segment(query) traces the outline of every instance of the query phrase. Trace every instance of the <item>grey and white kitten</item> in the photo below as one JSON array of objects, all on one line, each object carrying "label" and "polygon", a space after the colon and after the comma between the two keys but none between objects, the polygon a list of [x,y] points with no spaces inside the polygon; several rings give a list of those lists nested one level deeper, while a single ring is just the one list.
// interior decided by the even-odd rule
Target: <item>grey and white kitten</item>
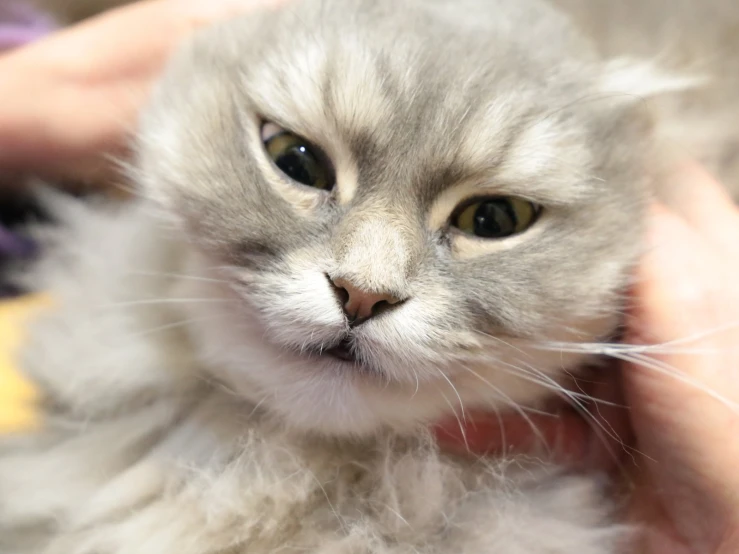
[{"label": "grey and white kitten", "polygon": [[676,141],[736,185],[739,111],[732,97],[739,79],[736,31],[739,13],[734,1],[478,0],[304,0],[220,25],[197,36],[173,59],[140,123],[134,175],[146,198],[122,208],[96,208],[55,200],[69,230],[46,238],[55,245],[30,276],[54,295],[56,306],[34,323],[20,363],[42,391],[46,428],[41,434],[6,438],[0,445],[0,550],[3,554],[446,553],[633,553],[638,534],[620,524],[597,476],[570,475],[545,461],[507,459],[469,462],[440,452],[425,427],[443,417],[481,408],[497,411],[537,407],[590,358],[567,345],[613,339],[631,270],[640,253],[646,205],[660,188],[666,144]]}]

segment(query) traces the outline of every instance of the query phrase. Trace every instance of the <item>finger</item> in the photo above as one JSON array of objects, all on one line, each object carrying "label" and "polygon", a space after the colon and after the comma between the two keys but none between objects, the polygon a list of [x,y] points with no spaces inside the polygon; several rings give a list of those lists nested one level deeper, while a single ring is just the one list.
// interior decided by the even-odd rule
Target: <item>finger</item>
[{"label": "finger", "polygon": [[110,157],[125,156],[127,141],[133,132],[139,109],[145,102],[151,87],[172,52],[182,40],[198,28],[220,19],[261,7],[273,8],[286,0],[226,0],[214,1],[146,0],[118,9],[64,30],[0,58],[0,73],[12,77],[0,81],[0,165],[7,171],[33,170],[43,176],[95,180],[111,171]]},{"label": "finger", "polygon": [[681,309],[681,305],[674,305],[676,299],[702,312],[709,307],[703,301],[709,290],[718,286],[718,276],[709,262],[720,254],[714,244],[702,236],[683,218],[658,203],[651,207],[648,216],[649,226],[645,252],[635,278],[631,316],[629,323],[631,333],[641,340],[653,343],[660,343],[683,339],[706,330],[704,321],[708,316],[704,314],[698,319],[690,309]]},{"label": "finger", "polygon": [[694,229],[707,236],[711,241],[735,251],[738,242],[735,237],[739,232],[739,225],[737,221],[737,209],[726,189],[708,173],[704,167],[694,161],[690,161],[676,167],[669,184],[672,200],[671,208],[681,215]]},{"label": "finger", "polygon": [[[739,445],[736,440],[739,421],[737,406],[739,399],[739,365],[736,355],[739,333],[730,323],[739,318],[739,305],[732,280],[726,280],[727,266],[739,266],[736,261],[726,256],[709,239],[681,218],[658,206],[652,213],[649,238],[652,248],[643,261],[634,294],[636,326],[632,323],[628,342],[663,345],[660,352],[638,359],[624,367],[624,385],[627,402],[631,407],[633,428],[641,451],[645,454],[645,462],[660,491],[689,493],[691,502],[666,500],[670,508],[683,513],[672,514],[681,520],[717,516],[715,506],[733,510],[738,505],[739,477],[735,469],[739,459]],[[702,216],[698,208],[691,217],[698,222]]]}]

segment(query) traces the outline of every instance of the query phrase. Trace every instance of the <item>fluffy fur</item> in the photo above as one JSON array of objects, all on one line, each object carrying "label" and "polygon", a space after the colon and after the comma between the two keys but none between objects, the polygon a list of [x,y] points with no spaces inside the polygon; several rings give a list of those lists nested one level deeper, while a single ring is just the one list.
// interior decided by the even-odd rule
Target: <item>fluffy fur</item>
[{"label": "fluffy fur", "polygon": [[[722,69],[735,62],[717,56],[710,76],[671,64],[659,72],[645,49],[650,63],[623,60],[618,40],[599,30],[608,2],[561,2],[576,18],[540,0],[430,1],[304,0],[278,12],[269,11],[226,23],[197,36],[175,57],[142,117],[133,176],[147,198],[119,208],[50,201],[69,228],[44,238],[50,251],[28,278],[54,293],[58,308],[34,324],[21,364],[44,392],[48,429],[40,436],[7,438],[0,446],[0,551],[7,554],[252,553],[307,551],[326,553],[559,553],[608,554],[625,551],[630,533],[618,524],[596,476],[570,476],[540,460],[468,461],[440,453],[424,426],[443,416],[475,408],[498,410],[535,406],[561,389],[565,373],[588,360],[560,350],[557,343],[606,341],[616,333],[629,273],[640,252],[644,209],[657,187],[664,141],[681,128],[670,114],[699,112],[698,96],[683,92],[714,76],[707,111],[731,119]],[[449,230],[448,219],[458,204],[471,196],[518,195],[544,205],[544,214],[529,231],[509,239],[483,242]],[[272,121],[311,140],[327,153],[336,169],[338,185],[331,195],[291,183],[267,159],[260,137],[261,121]],[[349,327],[329,279],[348,279],[369,290],[391,293],[405,302],[359,326]],[[733,125],[716,125],[698,141],[699,152],[726,152],[720,158],[706,157],[731,183]],[[360,363],[352,365],[321,354],[344,339]],[[726,6],[717,26],[737,24],[736,11]],[[688,8],[664,23],[672,30]]]}]

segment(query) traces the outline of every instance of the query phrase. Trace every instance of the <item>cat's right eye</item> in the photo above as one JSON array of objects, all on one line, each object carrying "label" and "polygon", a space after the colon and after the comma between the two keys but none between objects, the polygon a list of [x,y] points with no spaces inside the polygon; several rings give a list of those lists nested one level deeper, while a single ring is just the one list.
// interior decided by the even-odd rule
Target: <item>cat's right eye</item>
[{"label": "cat's right eye", "polygon": [[301,137],[283,129],[274,123],[266,123],[262,126],[261,135],[263,143],[268,154],[275,164],[286,176],[300,184],[328,191],[334,187],[334,180],[332,168],[326,157],[317,148]]}]

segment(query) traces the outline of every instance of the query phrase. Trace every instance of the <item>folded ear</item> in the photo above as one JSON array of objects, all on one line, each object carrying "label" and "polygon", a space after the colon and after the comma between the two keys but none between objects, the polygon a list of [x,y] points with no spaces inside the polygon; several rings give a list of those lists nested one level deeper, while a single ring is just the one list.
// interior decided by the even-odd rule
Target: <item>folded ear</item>
[{"label": "folded ear", "polygon": [[618,58],[607,63],[601,79],[600,87],[603,92],[618,95],[623,95],[625,99],[641,100],[647,98],[698,88],[706,84],[708,79],[703,76],[668,72],[662,69],[652,62],[625,58]]}]

